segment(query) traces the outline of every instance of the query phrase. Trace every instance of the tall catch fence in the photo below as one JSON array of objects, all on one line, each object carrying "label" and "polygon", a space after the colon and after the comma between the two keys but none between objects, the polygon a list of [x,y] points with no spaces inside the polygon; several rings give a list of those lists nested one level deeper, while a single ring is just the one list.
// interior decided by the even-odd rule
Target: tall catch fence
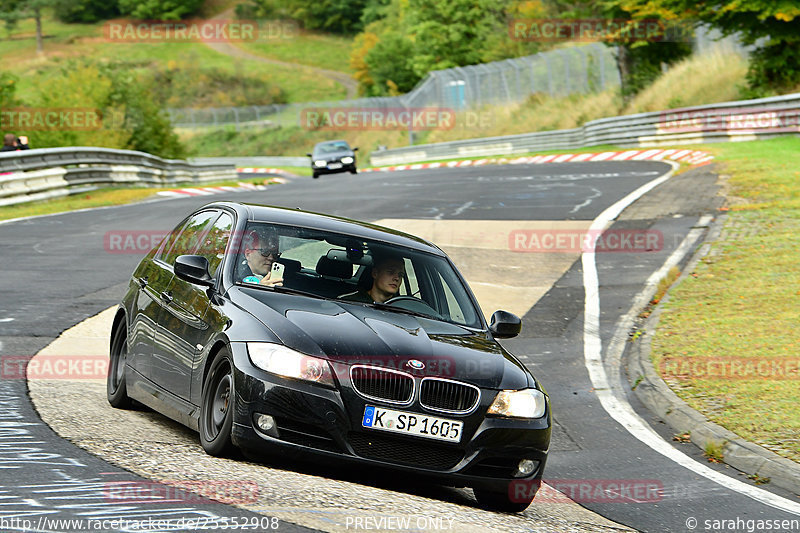
[{"label": "tall catch fence", "polygon": [[620,84],[613,49],[598,43],[590,43],[507,60],[430,72],[410,93],[394,97],[379,97],[334,101],[262,106],[168,109],[173,126],[180,128],[203,128],[232,125],[236,128],[301,125],[303,110],[323,107],[381,109],[441,107],[457,111],[489,105],[517,103],[534,93],[543,93],[553,96],[598,92]]}]

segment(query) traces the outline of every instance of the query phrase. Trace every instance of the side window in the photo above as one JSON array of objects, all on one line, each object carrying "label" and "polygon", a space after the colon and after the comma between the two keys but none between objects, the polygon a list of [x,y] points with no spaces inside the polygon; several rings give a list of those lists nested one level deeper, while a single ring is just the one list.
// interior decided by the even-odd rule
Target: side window
[{"label": "side window", "polygon": [[166,245],[162,250],[159,259],[169,265],[173,265],[176,258],[181,255],[188,254],[192,254],[197,247],[199,240],[203,235],[205,231],[219,214],[219,211],[204,211],[189,218],[172,241],[166,243],[171,245],[168,252],[163,251],[167,249]]},{"label": "side window", "polygon": [[230,215],[223,213],[216,221],[211,228],[206,234],[196,253],[205,257],[209,262],[209,270],[213,276],[221,263],[224,256],[225,249],[231,234],[233,219]]}]

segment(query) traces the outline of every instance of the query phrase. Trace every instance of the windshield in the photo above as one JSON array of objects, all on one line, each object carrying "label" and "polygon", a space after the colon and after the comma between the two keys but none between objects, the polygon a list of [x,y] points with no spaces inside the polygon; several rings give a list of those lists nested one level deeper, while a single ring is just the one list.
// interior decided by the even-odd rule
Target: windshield
[{"label": "windshield", "polygon": [[324,154],[331,153],[346,151],[350,151],[351,149],[347,142],[343,141],[336,141],[317,145],[314,149],[314,153]]},{"label": "windshield", "polygon": [[313,229],[290,227],[249,221],[236,259],[235,280],[237,284],[298,291],[311,295],[427,317],[473,328],[482,328],[479,313],[468,294],[463,281],[446,258],[406,248],[358,238],[350,235]]}]

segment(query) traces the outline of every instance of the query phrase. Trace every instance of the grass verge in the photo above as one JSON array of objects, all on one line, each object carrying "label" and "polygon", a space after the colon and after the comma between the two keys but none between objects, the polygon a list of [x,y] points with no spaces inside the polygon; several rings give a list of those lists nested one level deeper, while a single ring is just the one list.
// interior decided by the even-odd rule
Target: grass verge
[{"label": "grass verge", "polygon": [[797,239],[800,225],[800,137],[786,137],[771,140],[715,145],[704,148],[715,152],[722,174],[727,175],[729,216],[720,239],[712,245],[712,250],[678,286],[672,289],[652,343],[653,362],[667,383],[691,406],[726,428],[787,458],[800,462],[800,358],[798,354],[800,335],[797,325],[800,320],[800,275]]},{"label": "grass verge", "polygon": [[[43,18],[44,54],[40,56],[36,52],[35,27],[32,19],[23,19],[11,33],[0,40],[0,56],[4,57],[1,69],[19,76],[18,96],[24,101],[27,93],[46,83],[53,73],[65,68],[66,60],[79,58],[106,61],[120,61],[138,63],[140,69],[165,72],[177,69],[192,69],[198,71],[198,76],[211,75],[216,69],[238,77],[256,79],[280,89],[288,102],[336,100],[346,96],[345,89],[332,80],[320,76],[308,67],[309,61],[298,61],[296,66],[277,65],[244,58],[232,57],[218,52],[199,42],[107,42],[104,37],[104,22],[93,24],[67,24],[57,21],[49,9],[45,9]],[[348,39],[322,34],[300,34],[293,38],[264,43],[251,43],[250,51],[291,62],[300,55],[306,55],[320,45],[333,57],[349,56]],[[215,93],[217,107],[267,104],[271,102],[249,101],[226,101],[227,92],[224,87]],[[199,101],[193,103],[167,104],[174,107],[207,107],[209,102]],[[221,9],[229,4],[228,0],[221,0],[209,10]],[[334,61],[331,69],[344,68],[342,60]],[[274,48],[275,53],[267,53]]]}]

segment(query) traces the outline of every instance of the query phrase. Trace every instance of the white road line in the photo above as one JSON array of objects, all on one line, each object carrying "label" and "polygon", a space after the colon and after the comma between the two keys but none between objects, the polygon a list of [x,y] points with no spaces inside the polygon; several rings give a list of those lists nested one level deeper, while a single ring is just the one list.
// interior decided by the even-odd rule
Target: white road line
[{"label": "white road line", "polygon": [[470,201],[460,206],[455,210],[451,216],[455,217],[459,215],[472,206],[474,202]]},{"label": "white road line", "polygon": [[[585,364],[597,397],[606,412],[633,436],[658,453],[693,472],[721,485],[769,506],[800,515],[800,504],[747,484],[712,469],[687,456],[662,439],[647,423],[636,414],[627,402],[615,394],[614,389],[610,386],[602,358],[602,345],[600,337],[600,311],[598,275],[594,251],[582,253],[583,280],[585,293],[584,322],[584,350]],[[588,231],[601,231],[628,206],[646,193],[667,180],[676,170],[678,164],[673,164],[673,169],[668,173],[645,184],[608,208],[593,221]]]},{"label": "white road line", "polygon": [[1,320],[0,318],[0,323],[5,323],[10,322],[16,320],[13,318],[2,318]]}]

